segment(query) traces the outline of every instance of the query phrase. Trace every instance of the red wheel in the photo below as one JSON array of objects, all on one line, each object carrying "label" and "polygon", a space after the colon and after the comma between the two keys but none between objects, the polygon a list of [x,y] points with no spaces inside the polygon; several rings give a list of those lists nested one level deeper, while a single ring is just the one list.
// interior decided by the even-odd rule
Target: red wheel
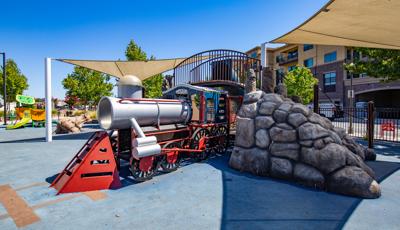
[{"label": "red wheel", "polygon": [[209,141],[205,138],[209,137],[209,131],[208,129],[200,128],[193,133],[190,146],[191,149],[202,150],[204,151],[200,152],[192,152],[191,154],[192,158],[196,159],[197,161],[201,161],[207,159],[209,155],[208,142]]},{"label": "red wheel", "polygon": [[[163,155],[160,161],[161,170],[160,171],[168,173],[176,170],[179,168],[181,159],[179,153],[179,151],[170,151]],[[180,142],[168,142],[163,146],[163,150],[164,149],[181,148],[182,147]]]},{"label": "red wheel", "polygon": [[154,157],[152,156],[148,156],[150,157],[145,157],[138,160],[131,158],[130,163],[130,170],[133,177],[135,181],[140,182],[141,182],[152,179],[152,176],[153,178],[155,172],[154,168]]},{"label": "red wheel", "polygon": [[212,130],[212,136],[215,137],[213,143],[214,146],[212,146],[214,150],[217,154],[221,154],[225,153],[228,145],[228,130],[226,126],[217,126],[219,127],[214,127]]}]

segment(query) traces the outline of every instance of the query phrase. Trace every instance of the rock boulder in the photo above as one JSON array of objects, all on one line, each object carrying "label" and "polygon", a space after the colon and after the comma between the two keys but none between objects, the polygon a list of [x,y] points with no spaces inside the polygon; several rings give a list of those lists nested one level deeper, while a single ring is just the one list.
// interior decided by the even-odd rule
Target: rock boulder
[{"label": "rock boulder", "polygon": [[364,160],[374,160],[376,156],[373,150],[365,148],[357,143],[342,129],[334,127],[331,121],[314,113],[303,105],[277,94],[257,91],[246,95],[243,104],[238,112],[235,145],[229,163],[232,168],[257,175],[274,177],[294,181],[303,185],[348,195],[370,198],[376,198],[380,196],[380,186],[374,179],[374,172],[365,164]]}]

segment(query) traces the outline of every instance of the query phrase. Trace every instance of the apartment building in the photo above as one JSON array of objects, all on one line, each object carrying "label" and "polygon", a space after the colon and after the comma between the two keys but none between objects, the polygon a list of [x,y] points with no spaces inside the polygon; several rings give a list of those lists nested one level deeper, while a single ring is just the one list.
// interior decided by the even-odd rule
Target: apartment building
[{"label": "apartment building", "polygon": [[[320,103],[328,102],[332,101],[343,106],[349,106],[348,92],[351,88],[351,74],[345,70],[344,66],[346,62],[350,63],[355,58],[361,58],[359,53],[355,52],[351,47],[303,44],[299,45],[286,45],[276,48],[269,48],[267,52],[268,61],[268,65],[273,67],[275,76],[279,79],[297,66],[303,66],[309,68],[319,81],[320,95],[319,99]],[[355,95],[355,101],[368,101],[373,100],[378,107],[400,107],[400,100],[392,100],[395,98],[400,98],[400,82],[381,83],[379,79],[366,76],[365,74],[353,74],[353,80],[352,84]],[[245,53],[252,57],[260,58],[261,51],[260,47],[255,47]]]}]

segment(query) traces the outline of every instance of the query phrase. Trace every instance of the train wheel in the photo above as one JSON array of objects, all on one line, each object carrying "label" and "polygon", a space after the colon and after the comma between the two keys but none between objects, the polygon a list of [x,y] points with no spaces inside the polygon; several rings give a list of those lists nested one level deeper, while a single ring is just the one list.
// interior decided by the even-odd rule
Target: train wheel
[{"label": "train wheel", "polygon": [[135,181],[140,182],[141,182],[152,179],[152,176],[153,178],[155,172],[154,167],[154,157],[152,156],[148,156],[150,157],[145,157],[138,160],[131,158],[130,166],[130,170],[133,177]]},{"label": "train wheel", "polygon": [[209,155],[208,142],[206,139],[206,137],[208,137],[210,132],[209,131],[208,129],[201,128],[199,129],[198,129],[193,133],[190,147],[191,149],[202,150],[204,151],[200,152],[195,152],[191,153],[192,158],[193,158],[198,161],[201,161],[207,159]]},{"label": "train wheel", "polygon": [[[174,171],[178,169],[179,168],[181,159],[179,155],[179,151],[170,151],[172,152],[168,152],[164,155],[162,155],[162,157],[160,160],[161,172],[166,172],[166,173]],[[180,142],[167,142],[163,147],[163,149],[180,148],[182,147]]]},{"label": "train wheel", "polygon": [[226,126],[217,126],[219,127],[214,127],[212,131],[212,136],[216,136],[216,137],[213,142],[215,146],[214,146],[215,148],[214,149],[217,154],[221,154],[225,153],[227,148],[228,142],[228,131]]}]

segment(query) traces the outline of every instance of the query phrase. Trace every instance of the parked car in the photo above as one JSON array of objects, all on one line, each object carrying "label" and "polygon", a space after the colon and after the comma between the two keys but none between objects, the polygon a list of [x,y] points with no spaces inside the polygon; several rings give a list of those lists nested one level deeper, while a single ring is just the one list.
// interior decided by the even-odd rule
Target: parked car
[{"label": "parked car", "polygon": [[[320,103],[319,106],[319,113],[321,116],[326,117],[332,121],[336,118],[340,118],[344,117],[344,112],[342,106],[338,104],[330,103]],[[308,107],[309,108],[312,110],[313,108],[313,104],[309,104]]]},{"label": "parked car", "polygon": [[358,118],[366,118],[367,116],[367,112],[368,102],[356,102],[355,105],[355,116]]}]

